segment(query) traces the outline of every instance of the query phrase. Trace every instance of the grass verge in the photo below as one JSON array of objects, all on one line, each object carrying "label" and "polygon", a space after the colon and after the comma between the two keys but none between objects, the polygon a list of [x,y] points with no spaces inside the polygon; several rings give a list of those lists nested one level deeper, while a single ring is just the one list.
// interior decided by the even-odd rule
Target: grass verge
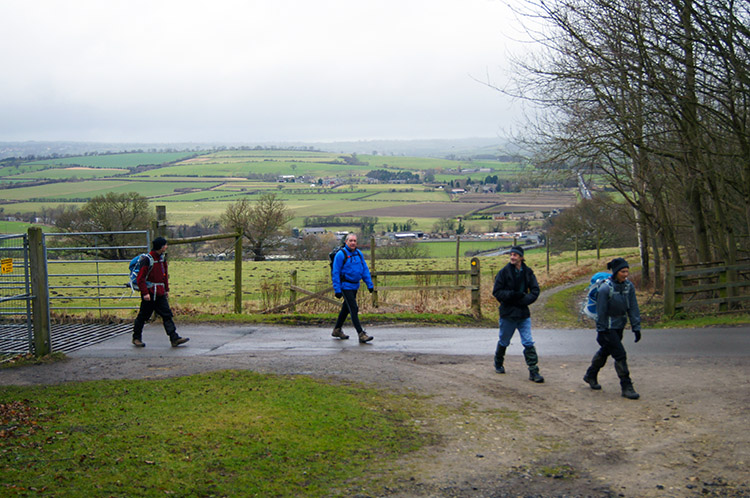
[{"label": "grass verge", "polygon": [[4,387],[0,401],[0,466],[3,477],[0,494],[4,496],[50,495],[61,496],[342,496],[377,493],[397,473],[392,464],[400,455],[416,450],[428,442],[430,437],[418,431],[413,420],[420,414],[418,401],[352,385],[330,385],[310,378],[266,375],[243,371],[224,371],[165,380],[101,381],[34,387]]},{"label": "grass verge", "polygon": [[[301,313],[283,314],[240,314],[228,313],[226,314],[195,314],[182,319],[183,323],[187,321],[193,321],[203,323],[255,323],[285,325],[331,326],[335,323],[338,313],[327,313],[305,314]],[[469,314],[456,314],[409,313],[408,312],[383,314],[365,313],[359,315],[360,320],[365,326],[374,324],[385,325],[392,323],[405,324],[436,325],[454,326],[459,327],[495,326],[497,319],[490,317],[479,319]]]}]

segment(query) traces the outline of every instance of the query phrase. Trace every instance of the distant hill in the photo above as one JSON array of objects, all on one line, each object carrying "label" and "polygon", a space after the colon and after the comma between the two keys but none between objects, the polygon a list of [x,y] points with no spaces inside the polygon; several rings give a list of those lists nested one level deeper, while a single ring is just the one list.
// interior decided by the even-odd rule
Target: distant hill
[{"label": "distant hill", "polygon": [[253,143],[221,143],[217,142],[193,143],[115,143],[46,141],[0,142],[0,159],[11,157],[47,157],[55,155],[83,155],[93,153],[136,151],[201,151],[221,148],[248,147],[309,148],[317,150],[344,153],[414,156],[418,157],[463,158],[478,156],[505,156],[518,154],[518,149],[510,145],[507,140],[496,137],[489,138],[434,139],[412,140],[377,140],[326,142],[275,142]]}]

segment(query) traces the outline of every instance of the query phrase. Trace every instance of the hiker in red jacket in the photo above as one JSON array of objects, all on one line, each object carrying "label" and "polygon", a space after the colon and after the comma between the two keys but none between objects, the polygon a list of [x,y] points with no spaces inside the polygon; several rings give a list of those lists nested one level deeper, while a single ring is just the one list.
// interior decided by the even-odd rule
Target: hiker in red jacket
[{"label": "hiker in red jacket", "polygon": [[137,278],[137,284],[141,294],[140,310],[134,322],[132,343],[138,347],[146,347],[142,339],[142,332],[144,325],[155,311],[162,319],[165,330],[173,347],[186,343],[190,339],[181,337],[177,333],[168,299],[169,290],[168,267],[166,259],[167,243],[166,238],[158,237],[152,242],[152,250],[147,256],[143,256]]}]

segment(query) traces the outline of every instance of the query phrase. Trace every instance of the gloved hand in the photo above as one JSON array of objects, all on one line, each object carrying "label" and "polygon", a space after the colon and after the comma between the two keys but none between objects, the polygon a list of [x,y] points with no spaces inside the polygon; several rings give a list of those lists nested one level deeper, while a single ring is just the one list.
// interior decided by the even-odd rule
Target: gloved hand
[{"label": "gloved hand", "polygon": [[337,299],[341,299],[343,296],[344,295],[340,292],[336,292],[335,295],[335,296]]},{"label": "gloved hand", "polygon": [[525,295],[525,293],[519,291],[515,291],[513,294],[513,300],[517,300],[516,301],[523,299],[523,298]]},{"label": "gloved hand", "polygon": [[635,343],[639,342],[641,338],[641,331],[639,330],[634,330],[635,338]]},{"label": "gloved hand", "polygon": [[368,288],[368,292],[371,293],[373,293],[374,289],[375,288]]}]

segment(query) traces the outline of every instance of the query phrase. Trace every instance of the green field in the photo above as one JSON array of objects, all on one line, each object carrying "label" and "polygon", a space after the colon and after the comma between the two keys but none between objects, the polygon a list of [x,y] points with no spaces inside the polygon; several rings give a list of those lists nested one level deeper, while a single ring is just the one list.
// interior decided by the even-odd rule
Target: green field
[{"label": "green field", "polygon": [[157,165],[171,163],[194,155],[197,153],[185,152],[177,152],[173,153],[131,153],[109,154],[50,159],[29,162],[30,165],[47,165],[78,166],[98,168],[130,168],[143,165]]},{"label": "green field", "polygon": [[[530,170],[520,165],[495,161],[459,161],[431,158],[370,155],[359,155],[355,165],[351,155],[303,150],[259,150],[228,150],[206,153],[131,153],[82,156],[32,161],[11,166],[0,163],[0,185],[35,181],[37,185],[14,188],[0,188],[0,205],[6,215],[38,215],[42,209],[63,204],[81,206],[92,197],[110,192],[137,192],[147,197],[153,205],[166,205],[169,224],[192,224],[205,217],[219,218],[229,204],[245,197],[252,199],[267,191],[277,192],[295,215],[289,226],[302,226],[306,216],[373,216],[379,219],[377,231],[388,231],[393,223],[402,224],[409,219],[417,220],[420,229],[428,232],[439,218],[468,212],[444,190],[433,189],[420,184],[371,184],[364,175],[373,169],[406,170],[422,175],[429,171],[444,181],[472,179],[479,182],[492,174],[504,179]],[[487,221],[465,220],[465,227],[475,231],[487,231],[496,226]],[[484,200],[472,199],[492,206],[503,199],[487,193]],[[304,180],[296,183],[280,183],[277,179],[282,175],[291,175]],[[486,168],[483,172],[466,173],[467,169]],[[439,205],[459,208],[435,209]],[[136,166],[148,166],[135,173]]]}]

